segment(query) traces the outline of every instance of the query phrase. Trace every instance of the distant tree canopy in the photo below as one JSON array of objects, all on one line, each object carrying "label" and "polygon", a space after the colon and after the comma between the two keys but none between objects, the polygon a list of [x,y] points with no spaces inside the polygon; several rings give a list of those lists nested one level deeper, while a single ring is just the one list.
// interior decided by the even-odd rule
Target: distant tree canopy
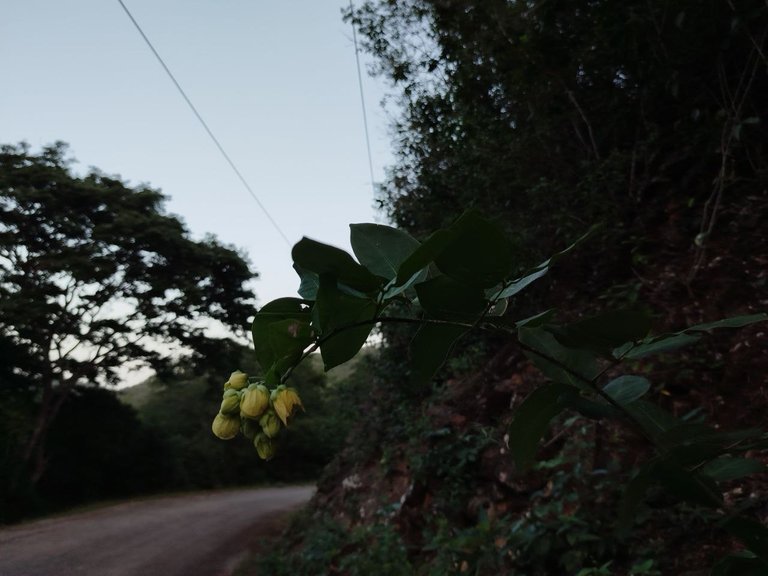
[{"label": "distant tree canopy", "polygon": [[768,133],[763,124],[768,118],[768,60],[768,11],[763,0],[698,2],[656,0],[604,1],[408,0],[397,2],[368,0],[348,15],[364,36],[364,48],[375,57],[374,71],[392,81],[403,108],[394,126],[398,158],[383,186],[381,201],[396,224],[419,236],[448,223],[469,206],[502,217],[533,259],[554,249],[553,240],[577,236],[592,219],[614,222],[614,241],[642,235],[655,218],[673,217],[688,245],[702,251],[718,217],[718,208],[729,199],[763,193],[768,172]]},{"label": "distant tree canopy", "polygon": [[204,320],[218,321],[231,331],[241,331],[253,308],[253,294],[247,283],[256,276],[242,255],[211,237],[196,242],[179,219],[163,212],[164,195],[146,186],[131,188],[118,179],[93,171],[81,177],[72,173],[64,144],[57,143],[34,155],[26,145],[0,147],[0,382],[6,405],[15,398],[35,411],[33,422],[26,427],[15,420],[17,428],[3,437],[24,438],[22,447],[7,439],[6,451],[18,450],[33,484],[45,470],[45,436],[68,394],[78,385],[117,382],[120,368],[132,360],[161,369],[168,354],[168,346],[207,355],[211,353],[211,340],[204,335]]}]

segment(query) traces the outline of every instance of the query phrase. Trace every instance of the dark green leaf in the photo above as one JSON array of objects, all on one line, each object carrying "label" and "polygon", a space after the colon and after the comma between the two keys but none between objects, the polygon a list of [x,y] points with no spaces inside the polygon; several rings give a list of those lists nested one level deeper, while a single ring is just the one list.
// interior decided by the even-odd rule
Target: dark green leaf
[{"label": "dark green leaf", "polygon": [[627,359],[637,359],[654,354],[658,353],[671,351],[697,342],[701,338],[697,335],[681,334],[671,334],[649,339],[632,348],[623,357]]},{"label": "dark green leaf", "polygon": [[768,314],[758,314],[734,317],[713,322],[696,325],[675,333],[665,334],[647,338],[641,343],[630,350],[624,357],[628,359],[635,359],[658,353],[671,351],[697,342],[700,338],[700,332],[722,328],[737,328],[758,322],[768,320]]},{"label": "dark green leaf", "polygon": [[345,362],[355,356],[367,339],[374,325],[373,319],[377,308],[375,300],[358,298],[342,293],[332,276],[322,275],[315,305],[316,311],[313,319],[322,335],[322,341],[320,348],[325,370],[329,370],[334,367]]},{"label": "dark green leaf", "polygon": [[654,474],[658,482],[673,495],[679,499],[693,504],[717,508],[723,504],[722,494],[713,480],[698,473],[689,471],[676,463],[668,460],[658,462],[654,469]]},{"label": "dark green leaf", "polygon": [[557,339],[566,346],[574,348],[582,348],[605,354],[609,354],[614,349],[625,343],[643,339],[649,331],[651,326],[651,320],[647,313],[637,310],[620,310],[607,312],[560,327],[553,331]]},{"label": "dark green leaf", "polygon": [[292,256],[295,264],[302,269],[321,275],[327,274],[332,276],[340,283],[365,293],[371,293],[377,291],[383,284],[383,280],[355,261],[350,254],[338,248],[309,239],[304,238],[293,247]]},{"label": "dark green leaf", "polygon": [[520,342],[533,350],[524,350],[524,352],[547,377],[557,382],[574,386],[584,389],[592,390],[586,385],[600,373],[594,355],[586,351],[567,348],[562,345],[548,332],[541,328],[524,326],[518,329],[518,337]]},{"label": "dark green leaf", "polygon": [[759,430],[745,430],[726,432],[721,432],[710,428],[702,424],[685,422],[675,426],[658,437],[658,443],[667,448],[667,452],[673,461],[684,466],[698,466],[723,454],[734,451],[742,441],[752,438],[760,434]]},{"label": "dark green leaf", "polygon": [[555,311],[554,309],[550,309],[543,312],[516,322],[515,325],[518,328],[526,327],[531,328],[537,327],[548,323],[553,318]]},{"label": "dark green leaf", "polygon": [[366,224],[350,224],[350,238],[353,251],[359,262],[372,273],[390,280],[395,278],[402,263],[420,246],[419,242],[404,231],[384,225]]},{"label": "dark green leaf", "polygon": [[628,404],[642,397],[650,388],[650,382],[645,378],[638,376],[630,375],[626,375],[616,378],[604,386],[603,391],[609,395],[613,400],[622,405]]},{"label": "dark green leaf", "polygon": [[276,358],[275,368],[278,373],[282,373],[300,358],[303,352],[314,340],[309,320],[306,318],[302,320],[294,319],[288,319],[270,323],[267,328],[267,338]]},{"label": "dark green leaf", "polygon": [[440,276],[416,285],[415,289],[418,296],[420,305],[434,318],[447,318],[462,319],[471,321],[479,316],[488,304],[484,297],[481,289],[460,284],[447,276]]},{"label": "dark green leaf", "polygon": [[445,324],[423,324],[410,344],[411,362],[411,380],[413,384],[423,384],[429,382],[448,357],[453,346],[458,339],[469,330],[465,327]]},{"label": "dark green leaf", "polygon": [[725,431],[719,431],[701,423],[693,422],[685,422],[670,428],[659,440],[668,447],[697,444],[726,448],[735,446],[741,442],[759,436],[762,432],[758,429],[748,429]]},{"label": "dark green leaf", "polygon": [[681,421],[660,407],[650,402],[640,399],[624,406],[624,407],[641,426],[646,433],[653,439],[657,439],[667,431],[676,426],[680,425]]},{"label": "dark green leaf", "polygon": [[444,248],[435,259],[438,268],[446,275],[463,284],[487,288],[495,285],[508,276],[512,268],[510,244],[502,228],[496,222],[484,218],[474,211],[467,211],[450,227],[452,234]]},{"label": "dark green leaf", "polygon": [[542,385],[529,394],[519,407],[515,410],[513,420],[509,428],[509,444],[511,454],[516,464],[522,472],[531,467],[540,440],[546,431],[551,420],[564,409],[564,405],[558,401],[562,394],[572,391],[572,387],[555,382]]},{"label": "dark green leaf", "polygon": [[537,270],[527,275],[513,281],[509,284],[503,287],[489,291],[492,299],[504,298],[513,296],[520,292],[535,281],[546,275],[549,269],[548,266]]},{"label": "dark green leaf", "polygon": [[395,285],[401,286],[407,283],[417,274],[429,266],[442,252],[450,242],[453,235],[452,231],[443,229],[435,232],[431,235],[409,256],[404,260],[398,270]]},{"label": "dark green leaf", "polygon": [[301,297],[307,300],[316,300],[317,291],[319,286],[319,278],[318,274],[302,268],[297,264],[293,263],[293,267],[294,269],[300,277],[301,283],[298,292]]},{"label": "dark green leaf", "polygon": [[746,315],[728,318],[713,322],[695,325],[685,329],[683,332],[700,331],[705,331],[722,328],[740,328],[755,323],[768,320],[768,314],[764,313],[758,313],[760,314]]},{"label": "dark green leaf", "polygon": [[701,473],[711,478],[716,481],[728,481],[737,479],[757,473],[761,473],[766,471],[766,467],[762,462],[753,459],[730,457],[722,457],[707,463],[706,465],[701,468]]},{"label": "dark green leaf", "polygon": [[[305,301],[297,298],[282,298],[270,302],[261,308],[256,314],[253,321],[252,332],[255,353],[258,362],[264,372],[268,372],[277,361],[293,357],[307,346],[306,337],[311,315],[310,310]],[[296,333],[296,338],[281,339],[276,337],[284,329],[288,335]],[[273,334],[271,329],[272,325],[277,326]]]}]

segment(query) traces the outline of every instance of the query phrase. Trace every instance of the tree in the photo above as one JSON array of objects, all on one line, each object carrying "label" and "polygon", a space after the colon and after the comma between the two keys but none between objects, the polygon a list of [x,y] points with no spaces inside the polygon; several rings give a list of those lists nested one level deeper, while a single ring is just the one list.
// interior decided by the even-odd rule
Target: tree
[{"label": "tree", "polygon": [[[586,222],[602,220],[616,223],[605,230],[607,252],[618,267],[631,274],[625,252],[617,259],[609,247],[623,245],[626,251],[660,219],[674,219],[682,245],[688,248],[696,241],[690,277],[694,277],[713,231],[724,226],[723,211],[729,200],[760,194],[765,189],[766,107],[768,76],[765,72],[768,14],[762,1],[717,1],[704,6],[699,2],[629,1],[510,2],[501,0],[408,0],[401,2],[368,0],[348,16],[361,32],[364,48],[375,57],[375,71],[391,81],[403,110],[395,122],[397,160],[383,186],[382,202],[395,223],[417,236],[447,224],[468,206],[504,217],[508,229],[523,247],[519,258],[540,257],[553,250],[556,239],[578,234]],[[656,248],[648,238],[642,248],[649,252]]]},{"label": "tree", "polygon": [[247,284],[256,276],[242,255],[211,237],[194,241],[180,219],[163,211],[164,195],[146,186],[131,188],[119,179],[93,171],[82,177],[73,173],[64,143],[57,143],[34,155],[25,144],[0,147],[0,346],[3,350],[0,383],[4,397],[17,399],[35,414],[19,442],[7,441],[33,484],[41,477],[46,465],[45,444],[47,433],[68,396],[77,386],[116,383],[127,364],[145,364],[161,370],[168,358],[183,351],[194,357],[210,353],[211,341],[205,334],[206,325],[214,321],[235,332],[242,332],[254,296]]}]

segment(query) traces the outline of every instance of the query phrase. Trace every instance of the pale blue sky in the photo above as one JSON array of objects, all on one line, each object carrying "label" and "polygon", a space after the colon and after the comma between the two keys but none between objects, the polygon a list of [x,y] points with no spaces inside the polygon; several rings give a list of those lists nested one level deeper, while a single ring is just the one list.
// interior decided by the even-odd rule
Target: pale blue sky
[{"label": "pale blue sky", "polygon": [[[348,223],[376,220],[367,161],[351,30],[341,19],[340,9],[349,2],[329,0],[124,0],[203,117],[292,243],[306,235],[348,249]],[[197,238],[208,232],[246,251],[262,278],[256,284],[260,305],[279,296],[293,295],[298,285],[287,246],[234,175],[115,0],[1,0],[0,13],[0,143],[28,142],[35,148],[59,139],[68,142],[81,170],[93,166],[133,183],[147,183],[169,195],[168,211],[180,215]],[[381,181],[384,167],[390,160],[385,114],[378,105],[385,89],[379,81],[363,75],[376,179]]]}]

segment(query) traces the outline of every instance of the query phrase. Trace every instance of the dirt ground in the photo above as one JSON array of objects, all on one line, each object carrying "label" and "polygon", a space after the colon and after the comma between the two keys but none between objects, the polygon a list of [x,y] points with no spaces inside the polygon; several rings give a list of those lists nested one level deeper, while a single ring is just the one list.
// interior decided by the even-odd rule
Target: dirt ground
[{"label": "dirt ground", "polygon": [[313,486],[232,490],[132,501],[95,510],[28,523],[0,530],[0,576],[155,576],[230,576],[261,536],[270,537],[280,529],[282,519],[309,500],[315,490]]}]

